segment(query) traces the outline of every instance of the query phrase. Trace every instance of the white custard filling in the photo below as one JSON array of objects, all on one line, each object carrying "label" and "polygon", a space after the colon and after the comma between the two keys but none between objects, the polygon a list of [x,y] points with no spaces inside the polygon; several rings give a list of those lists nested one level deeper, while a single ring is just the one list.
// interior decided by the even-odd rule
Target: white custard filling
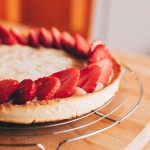
[{"label": "white custard filling", "polygon": [[77,86],[73,95],[76,96],[81,96],[87,94],[86,91],[85,91],[82,89],[78,87]]},{"label": "white custard filling", "polygon": [[96,91],[100,90],[104,88],[104,85],[99,82],[98,84],[97,82],[97,85],[95,89],[95,91]]},{"label": "white custard filling", "polygon": [[1,46],[0,51],[0,80],[5,79],[15,79],[19,81],[21,81],[24,79],[32,79],[34,80],[44,76],[48,76],[55,72],[56,72],[72,67],[83,68],[84,64],[85,61],[79,60],[67,53],[62,50],[59,50],[51,48],[47,49],[45,48],[35,49],[31,47],[27,46],[16,45],[14,46]]}]

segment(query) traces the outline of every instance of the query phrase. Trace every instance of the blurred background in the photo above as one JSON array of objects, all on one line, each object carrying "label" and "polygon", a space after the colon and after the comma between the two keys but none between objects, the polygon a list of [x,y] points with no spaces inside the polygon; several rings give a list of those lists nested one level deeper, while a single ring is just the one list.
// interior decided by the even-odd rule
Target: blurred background
[{"label": "blurred background", "polygon": [[50,29],[53,25],[54,26],[58,27],[61,31],[66,30],[73,34],[79,32],[89,40],[100,39],[113,49],[121,50],[129,52],[133,52],[150,55],[150,10],[149,8],[150,4],[150,0],[12,0],[0,0],[0,20],[1,22],[5,21],[39,27],[44,26]]}]

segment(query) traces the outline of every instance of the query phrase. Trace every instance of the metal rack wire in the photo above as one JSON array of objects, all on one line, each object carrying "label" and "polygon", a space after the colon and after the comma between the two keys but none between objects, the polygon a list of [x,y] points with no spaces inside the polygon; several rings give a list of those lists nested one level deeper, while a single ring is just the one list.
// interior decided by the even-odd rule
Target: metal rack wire
[{"label": "metal rack wire", "polygon": [[[121,82],[120,89],[114,97],[101,107],[87,114],[77,118],[70,120],[60,122],[52,123],[37,124],[31,125],[22,125],[4,124],[0,124],[0,131],[1,135],[13,135],[15,132],[16,136],[29,136],[46,135],[63,134],[75,131],[79,131],[80,134],[61,141],[58,145],[56,149],[60,150],[65,143],[67,143],[82,139],[97,134],[110,128],[118,124],[128,117],[128,116],[134,112],[134,111],[138,106],[141,100],[143,92],[142,84],[139,78],[132,70],[127,67],[124,67],[123,72],[123,76]],[[42,150],[46,150],[45,149],[44,145],[40,143],[36,143],[28,144],[20,143],[22,144],[0,144],[0,146],[4,146],[11,147],[9,146],[18,147],[36,147]],[[132,103],[133,103],[128,109],[128,110],[121,108],[124,108],[128,105],[131,100],[130,94],[132,93],[134,89],[130,85],[133,83],[129,83],[129,77],[132,82],[137,85],[136,87],[139,92],[139,95],[137,95],[136,99],[132,99]],[[107,120],[107,124],[103,125],[104,126],[101,125],[104,120]],[[22,132],[22,129],[26,131],[27,132]],[[121,114],[118,116],[119,112]],[[98,124],[98,127],[95,125]],[[86,128],[88,128],[87,132]],[[93,127],[96,126],[97,128]],[[7,132],[10,131],[11,129],[11,132]]]}]

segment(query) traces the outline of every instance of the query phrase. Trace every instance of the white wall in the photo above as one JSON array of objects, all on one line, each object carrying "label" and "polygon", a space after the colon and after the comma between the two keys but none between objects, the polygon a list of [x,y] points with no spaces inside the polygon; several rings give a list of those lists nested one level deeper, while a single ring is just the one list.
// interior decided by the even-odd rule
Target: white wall
[{"label": "white wall", "polygon": [[122,50],[137,52],[150,54],[150,0],[94,0],[93,11],[93,19],[91,23],[91,26],[90,39],[101,38],[109,47]]}]

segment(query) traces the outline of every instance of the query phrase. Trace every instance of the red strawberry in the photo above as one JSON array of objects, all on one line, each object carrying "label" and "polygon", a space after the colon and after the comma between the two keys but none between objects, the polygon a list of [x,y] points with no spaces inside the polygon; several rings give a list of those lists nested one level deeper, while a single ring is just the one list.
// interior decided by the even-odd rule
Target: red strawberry
[{"label": "red strawberry", "polygon": [[120,72],[120,68],[121,69],[119,64],[117,63],[115,59],[111,58],[113,65],[113,72],[114,70],[113,78],[116,78],[117,77],[119,72]]},{"label": "red strawberry", "polygon": [[61,33],[56,27],[52,27],[51,29],[51,33],[53,38],[53,46],[56,48],[61,49],[62,48],[61,41]]},{"label": "red strawberry", "polygon": [[90,48],[88,42],[84,39],[85,38],[80,35],[81,34],[76,34],[75,37],[75,52],[78,58],[87,58],[88,57]]},{"label": "red strawberry", "polygon": [[18,81],[17,80],[5,79],[3,80],[1,80],[0,83],[0,103],[5,103],[9,101],[12,95],[15,91],[18,86]]},{"label": "red strawberry", "polygon": [[28,37],[28,44],[33,47],[39,48],[40,46],[38,39],[38,34],[39,34],[37,30],[35,29],[30,29]]},{"label": "red strawberry", "polygon": [[68,97],[72,95],[74,92],[77,85],[78,79],[79,79],[80,71],[76,68],[68,68],[68,69],[52,74],[53,77],[57,77],[60,80],[61,84],[61,85],[55,96],[55,97],[62,98]]},{"label": "red strawberry", "polygon": [[23,37],[18,29],[14,27],[10,28],[10,33],[12,34],[19,44],[23,45],[27,45],[27,42],[25,38]]},{"label": "red strawberry", "polygon": [[0,39],[1,39],[3,44],[12,45],[17,44],[17,42],[15,38],[14,38],[12,34],[11,36],[11,33],[6,29],[2,26],[0,26]]},{"label": "red strawberry", "polygon": [[35,82],[37,86],[37,99],[40,100],[48,100],[52,99],[58,90],[60,86],[60,82],[58,78],[54,77],[42,77],[44,78],[40,78],[37,80]]},{"label": "red strawberry", "polygon": [[47,79],[48,78],[50,77],[41,77],[43,78],[38,78],[38,79],[34,81],[37,87],[37,90]]},{"label": "red strawberry", "polygon": [[91,55],[88,60],[88,64],[99,62],[100,60],[104,58],[108,58],[111,57],[109,52],[104,45],[98,45],[94,50],[92,54]]},{"label": "red strawberry", "polygon": [[78,85],[77,86],[81,88],[87,92],[88,93],[90,93],[94,91],[96,87],[99,80],[100,75],[101,71],[100,67],[96,65],[91,65],[93,66],[89,66],[80,71],[80,77],[78,83]]},{"label": "red strawberry", "polygon": [[51,47],[52,45],[53,40],[52,37],[51,32],[49,32],[46,28],[42,27],[40,30],[39,35],[39,40],[40,44],[41,44],[45,47]]},{"label": "red strawberry", "polygon": [[90,45],[90,53],[93,52],[95,48],[99,45],[104,45],[104,43],[102,41],[98,40],[94,40]]},{"label": "red strawberry", "polygon": [[109,58],[103,58],[105,59],[100,60],[102,61],[95,63],[101,67],[101,74],[99,80],[99,82],[105,86],[108,84],[109,78],[113,70],[113,63],[111,59]]},{"label": "red strawberry", "polygon": [[26,79],[22,81],[19,83],[18,89],[17,87],[15,94],[14,92],[14,103],[17,104],[23,104],[27,101],[31,100],[35,97],[36,93],[36,84],[30,79]]},{"label": "red strawberry", "polygon": [[73,36],[68,32],[64,31],[63,33],[62,31],[61,39],[62,45],[64,49],[71,53],[73,53],[75,46],[75,40]]}]

